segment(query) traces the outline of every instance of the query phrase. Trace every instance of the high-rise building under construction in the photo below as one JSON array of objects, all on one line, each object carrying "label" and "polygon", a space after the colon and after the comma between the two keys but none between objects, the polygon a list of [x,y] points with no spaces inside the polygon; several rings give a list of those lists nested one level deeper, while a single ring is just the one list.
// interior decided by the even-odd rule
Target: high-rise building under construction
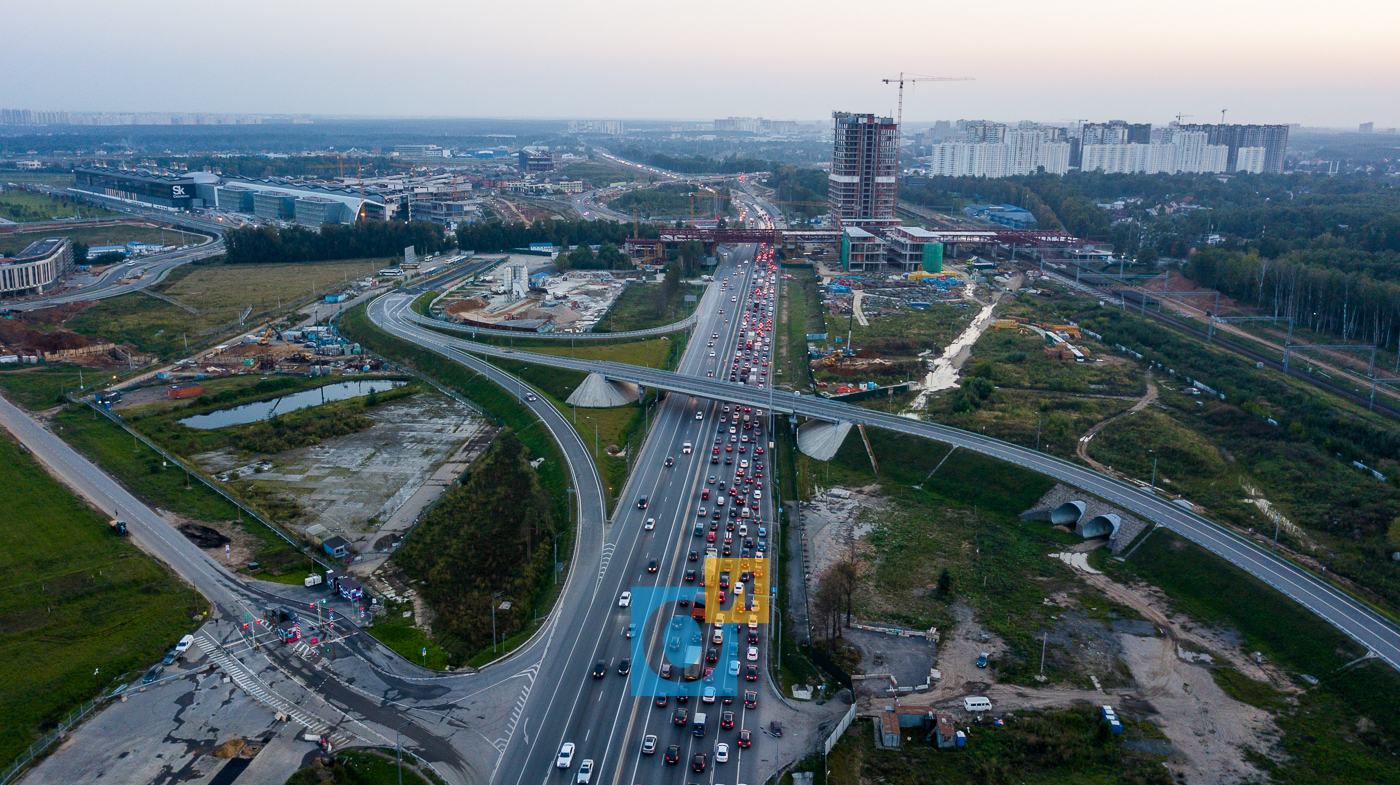
[{"label": "high-rise building under construction", "polygon": [[842,228],[879,229],[899,224],[895,215],[898,161],[898,130],[893,118],[834,111],[834,134],[832,160],[829,176],[828,197],[830,214]]}]

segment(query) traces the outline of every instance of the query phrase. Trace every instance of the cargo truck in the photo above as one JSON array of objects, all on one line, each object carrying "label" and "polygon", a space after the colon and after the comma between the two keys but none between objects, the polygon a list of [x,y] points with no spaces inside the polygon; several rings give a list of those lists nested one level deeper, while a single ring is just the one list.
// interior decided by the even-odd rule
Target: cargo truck
[{"label": "cargo truck", "polygon": [[700,646],[691,646],[687,648],[684,660],[687,664],[682,674],[685,681],[695,681],[703,677],[704,663],[702,650]]}]

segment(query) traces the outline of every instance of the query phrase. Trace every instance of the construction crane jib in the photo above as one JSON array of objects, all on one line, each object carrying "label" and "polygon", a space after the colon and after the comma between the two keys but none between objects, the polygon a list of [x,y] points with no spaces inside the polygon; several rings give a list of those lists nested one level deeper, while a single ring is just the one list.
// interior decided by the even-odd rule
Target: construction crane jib
[{"label": "construction crane jib", "polygon": [[[916,83],[916,81],[973,81],[973,77],[922,77],[917,74],[907,74],[900,70],[899,76],[881,81],[886,84],[899,84],[899,111],[895,116],[895,132],[903,138],[904,130],[904,83]],[[896,143],[895,149],[899,148]]]}]

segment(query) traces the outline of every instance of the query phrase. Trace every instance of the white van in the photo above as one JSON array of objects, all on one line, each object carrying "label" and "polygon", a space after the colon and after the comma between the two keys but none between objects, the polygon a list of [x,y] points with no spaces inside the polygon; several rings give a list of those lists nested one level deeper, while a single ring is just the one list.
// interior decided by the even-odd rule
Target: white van
[{"label": "white van", "polygon": [[175,648],[176,651],[182,654],[189,649],[192,644],[194,639],[192,634],[187,634],[180,639]]},{"label": "white van", "polygon": [[976,712],[987,711],[991,709],[992,705],[989,699],[985,697],[975,696],[970,696],[963,699],[964,710],[971,712]]}]

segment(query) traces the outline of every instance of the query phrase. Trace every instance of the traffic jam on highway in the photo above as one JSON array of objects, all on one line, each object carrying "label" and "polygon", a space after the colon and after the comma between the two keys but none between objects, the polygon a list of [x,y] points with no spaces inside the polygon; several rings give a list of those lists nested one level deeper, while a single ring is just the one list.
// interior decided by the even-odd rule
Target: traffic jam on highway
[{"label": "traffic jam on highway", "polygon": [[[781,736],[783,726],[776,722],[757,728],[763,657],[760,625],[767,621],[772,599],[768,586],[769,511],[767,412],[758,408],[716,402],[693,411],[694,420],[701,423],[696,441],[684,441],[679,455],[667,456],[662,464],[668,472],[681,463],[704,477],[693,497],[694,517],[686,524],[692,544],[675,553],[684,565],[664,565],[654,558],[646,563],[647,573],[666,571],[681,575],[685,590],[672,605],[674,614],[660,632],[665,647],[645,643],[633,652],[659,652],[656,663],[621,660],[615,668],[600,659],[592,668],[593,679],[628,677],[634,667],[648,667],[659,679],[659,688],[649,698],[654,715],[628,743],[638,745],[637,769],[678,767],[677,781],[692,781],[709,770],[711,781],[726,765],[735,766],[760,735]],[[704,352],[706,376],[766,388],[771,377],[776,269],[769,246],[760,246],[750,276],[741,262],[735,276],[718,279],[721,319],[737,328],[710,334]],[[588,783],[599,776],[591,757],[575,763],[576,744],[565,741],[556,757],[555,768],[572,771],[575,783]],[[649,535],[657,528],[646,497],[636,499],[637,524]],[[631,607],[632,592],[621,593],[618,607]],[[630,638],[636,630],[630,624],[624,634]]]}]

